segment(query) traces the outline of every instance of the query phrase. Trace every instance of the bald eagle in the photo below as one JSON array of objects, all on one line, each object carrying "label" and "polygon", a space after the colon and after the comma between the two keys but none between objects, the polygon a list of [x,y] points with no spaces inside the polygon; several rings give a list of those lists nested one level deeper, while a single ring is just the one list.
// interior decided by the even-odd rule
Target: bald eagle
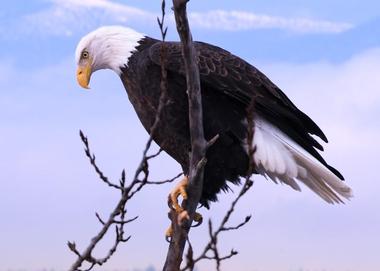
[{"label": "bald eagle", "polygon": [[[318,150],[323,151],[323,146],[311,135],[315,135],[327,143],[327,138],[314,121],[296,107],[283,92],[260,71],[242,59],[219,47],[203,42],[194,42],[200,74],[202,98],[204,131],[206,140],[212,139],[215,135],[219,135],[218,141],[207,151],[207,162],[204,173],[204,184],[200,203],[207,207],[211,201],[216,201],[218,192],[229,189],[227,181],[238,184],[240,177],[246,176],[249,166],[249,158],[247,152],[247,135],[248,127],[247,114],[253,114],[254,130],[253,146],[255,150],[253,160],[255,173],[268,177],[276,183],[283,183],[300,192],[299,182],[303,183],[328,203],[340,203],[352,196],[351,189],[343,183],[344,177],[323,159]],[[145,129],[149,132],[155,118],[160,95],[161,61],[160,55],[162,42],[125,27],[117,26],[107,26],[98,29],[88,34],[81,39],[76,49],[77,79],[80,86],[87,88],[93,72],[102,69],[111,69],[119,75],[134,108]],[[160,122],[153,138],[158,145],[181,165],[184,173],[188,173],[190,141],[185,71],[180,42],[166,42],[168,84],[167,95],[169,102],[164,108]],[[248,113],[247,109],[253,98],[255,103],[254,112]]]}]

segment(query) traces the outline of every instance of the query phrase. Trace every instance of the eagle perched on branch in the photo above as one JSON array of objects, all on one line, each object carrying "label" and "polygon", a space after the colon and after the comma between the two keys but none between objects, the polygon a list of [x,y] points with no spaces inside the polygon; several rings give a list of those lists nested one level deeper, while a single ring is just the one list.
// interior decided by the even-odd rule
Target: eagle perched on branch
[{"label": "eagle perched on branch", "polygon": [[[246,176],[249,166],[247,139],[248,124],[247,117],[253,118],[254,132],[252,143],[255,150],[253,156],[254,172],[268,177],[276,183],[284,183],[300,192],[299,182],[303,183],[328,203],[340,203],[352,196],[351,190],[343,181],[343,176],[325,161],[318,151],[323,151],[323,146],[311,135],[315,135],[327,143],[326,136],[313,120],[295,106],[283,92],[260,71],[242,59],[219,47],[202,42],[194,42],[200,74],[203,108],[203,122],[206,141],[211,139],[216,135],[220,136],[207,152],[207,163],[204,170],[204,184],[200,203],[208,208],[210,201],[215,201],[219,192],[228,188],[227,182],[238,183],[240,177]],[[102,69],[111,69],[119,75],[131,102],[143,126],[149,131],[155,119],[159,102],[161,73],[161,41],[144,35],[129,28],[117,26],[100,27],[83,37],[76,48],[77,78],[79,85],[87,89],[93,72]],[[188,174],[190,140],[185,72],[180,42],[166,42],[167,96],[169,102],[163,109],[160,122],[153,136],[154,141],[182,166],[184,173]],[[247,114],[247,108],[254,98],[254,111]]]}]

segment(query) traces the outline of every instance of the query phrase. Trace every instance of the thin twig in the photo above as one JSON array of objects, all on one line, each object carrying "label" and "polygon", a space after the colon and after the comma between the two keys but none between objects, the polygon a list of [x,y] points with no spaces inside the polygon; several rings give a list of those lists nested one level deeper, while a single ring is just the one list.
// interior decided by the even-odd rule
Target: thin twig
[{"label": "thin twig", "polygon": [[157,185],[159,185],[173,182],[174,181],[179,178],[179,177],[183,175],[183,173],[180,173],[178,174],[174,177],[173,178],[161,181],[147,181],[146,184]]},{"label": "thin twig", "polygon": [[[88,262],[91,266],[86,270],[91,270],[96,265],[102,265],[107,262],[117,249],[118,245],[123,242],[127,242],[131,237],[124,238],[124,226],[129,223],[134,221],[138,218],[126,219],[126,214],[127,212],[125,208],[127,201],[135,195],[137,190],[139,191],[148,182],[141,182],[138,178],[141,172],[145,173],[144,178],[147,178],[148,174],[148,166],[147,162],[148,158],[147,153],[150,147],[150,139],[146,145],[143,153],[143,157],[137,169],[133,180],[129,186],[125,186],[125,172],[123,169],[120,180],[120,186],[112,184],[104,175],[94,159],[95,155],[92,154],[89,145],[88,139],[80,130],[80,136],[85,146],[85,151],[86,155],[89,159],[91,164],[102,180],[110,186],[121,191],[121,198],[107,220],[102,219],[98,213],[95,214],[102,227],[98,234],[92,238],[90,243],[86,249],[81,253],[78,251],[74,242],[68,242],[68,246],[71,251],[75,253],[78,257],[77,259],[69,270],[73,271],[76,270],[81,270],[80,268],[84,262]],[[96,258],[92,256],[92,252],[99,242],[101,241],[112,225],[116,225],[115,228],[116,236],[115,241],[104,258]]]},{"label": "thin twig", "polygon": [[96,163],[96,156],[93,154],[91,152],[88,141],[87,137],[85,136],[81,130],[80,131],[80,137],[85,147],[85,153],[89,160],[95,171],[98,175],[101,180],[109,186],[117,189],[121,189],[121,186],[113,184],[113,183],[109,181],[109,180],[100,169]]},{"label": "thin twig", "polygon": [[[237,255],[237,251],[231,250],[230,254],[221,257],[218,248],[218,239],[221,233],[228,231],[236,230],[242,227],[247,224],[250,220],[252,216],[247,216],[244,221],[236,226],[231,226],[227,227],[226,225],[235,209],[236,205],[239,201],[246,193],[251,187],[253,183],[248,177],[238,195],[232,203],[226,214],[223,219],[216,231],[213,230],[212,222],[213,221],[209,220],[209,241],[206,245],[202,252],[198,257],[194,258],[192,255],[194,254],[193,249],[190,243],[189,243],[186,260],[187,260],[186,265],[180,270],[194,270],[195,264],[204,259],[210,260],[214,260],[216,263],[216,269],[220,271],[220,266],[222,261],[229,259],[234,256]],[[211,252],[214,255],[212,256],[207,255]]]}]

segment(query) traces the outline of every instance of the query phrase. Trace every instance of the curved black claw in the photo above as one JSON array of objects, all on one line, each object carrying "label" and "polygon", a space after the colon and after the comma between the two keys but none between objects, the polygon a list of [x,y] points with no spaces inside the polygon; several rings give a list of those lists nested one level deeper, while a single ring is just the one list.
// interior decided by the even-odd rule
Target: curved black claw
[{"label": "curved black claw", "polygon": [[170,244],[172,243],[172,239],[171,241],[172,237],[170,236],[165,236],[165,240]]},{"label": "curved black claw", "polygon": [[194,222],[195,222],[197,223],[191,226],[192,227],[196,227],[200,226],[203,222],[203,218],[201,214],[197,213],[195,213],[194,218]]}]

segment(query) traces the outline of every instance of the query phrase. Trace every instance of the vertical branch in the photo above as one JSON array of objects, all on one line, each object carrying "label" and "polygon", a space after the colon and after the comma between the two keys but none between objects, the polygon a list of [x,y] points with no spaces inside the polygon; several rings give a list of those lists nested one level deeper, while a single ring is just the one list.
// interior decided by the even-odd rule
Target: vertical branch
[{"label": "vertical branch", "polygon": [[163,271],[175,271],[179,270],[182,261],[182,257],[187,238],[196,209],[200,199],[203,187],[203,169],[206,161],[205,156],[207,143],[204,137],[202,105],[200,83],[199,71],[196,59],[196,51],[194,47],[186,12],[186,5],[189,0],[173,0],[173,5],[177,29],[182,43],[182,53],[185,65],[189,110],[189,118],[191,145],[191,149],[189,169],[189,183],[187,191],[188,195],[188,199],[184,201],[183,208],[187,211],[190,218],[181,225],[178,225],[175,212],[171,212],[171,217],[174,230]]}]

